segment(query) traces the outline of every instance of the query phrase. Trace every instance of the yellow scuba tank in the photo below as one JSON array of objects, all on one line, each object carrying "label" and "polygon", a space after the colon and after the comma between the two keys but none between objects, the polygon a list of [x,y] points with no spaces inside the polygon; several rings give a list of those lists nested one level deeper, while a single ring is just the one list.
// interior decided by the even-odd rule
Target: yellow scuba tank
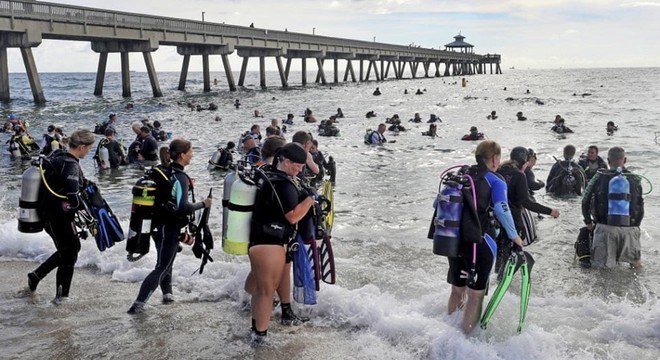
[{"label": "yellow scuba tank", "polygon": [[[151,224],[154,214],[154,209],[157,189],[156,184],[153,180],[146,176],[139,179],[133,187],[132,192],[133,196],[126,249],[128,253],[127,258],[130,261],[136,261],[149,252]],[[140,254],[135,257],[134,254]]]},{"label": "yellow scuba tank", "polygon": [[43,230],[43,222],[37,214],[37,208],[39,204],[39,193],[42,181],[40,169],[33,165],[24,172],[22,176],[21,193],[19,201],[18,228],[19,231],[25,233],[36,233]]},{"label": "yellow scuba tank", "polygon": [[253,183],[248,183],[240,177],[232,183],[228,205],[227,224],[226,238],[223,241],[223,249],[226,253],[240,255],[244,255],[248,253],[248,249],[250,230],[250,226],[257,190],[257,186]]}]

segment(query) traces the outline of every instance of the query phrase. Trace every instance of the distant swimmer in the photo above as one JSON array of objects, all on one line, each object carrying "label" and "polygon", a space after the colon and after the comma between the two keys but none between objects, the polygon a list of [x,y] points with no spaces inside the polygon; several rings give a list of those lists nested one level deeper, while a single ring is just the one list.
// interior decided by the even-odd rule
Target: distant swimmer
[{"label": "distant swimmer", "polygon": [[239,109],[241,105],[239,99],[236,99],[234,103],[235,108],[238,109]]},{"label": "distant swimmer", "polygon": [[437,135],[437,124],[433,123],[429,125],[429,130],[421,133],[424,136],[436,137]]},{"label": "distant swimmer", "polygon": [[292,113],[288,113],[290,114],[287,114],[287,118],[283,120],[282,119],[282,123],[288,125],[292,125],[294,124],[293,120],[294,116]]},{"label": "distant swimmer", "polygon": [[401,121],[398,116],[395,113],[396,117],[394,120],[390,119],[391,126],[387,129],[390,131],[398,132],[401,131],[406,131],[405,127],[404,127],[401,125]]},{"label": "distant swimmer", "polygon": [[415,94],[416,95],[421,95],[424,93],[419,89],[418,88]]},{"label": "distant swimmer", "polygon": [[494,120],[498,118],[498,117],[495,110],[493,110],[487,117],[488,120]]},{"label": "distant swimmer", "polygon": [[408,94],[408,90],[406,89],[404,89],[404,94]]},{"label": "distant swimmer", "polygon": [[415,113],[413,118],[408,121],[415,123],[421,123],[422,121],[422,120],[419,113]]},{"label": "distant swimmer", "polygon": [[523,113],[524,112],[520,111],[516,113],[517,120],[519,121],[523,121],[527,120],[527,117],[523,116]]},{"label": "distant swimmer", "polygon": [[540,99],[536,98],[535,101],[536,104],[540,105],[544,105],[545,103]]},{"label": "distant swimmer", "polygon": [[526,94],[530,94],[530,90],[528,88],[526,91]]},{"label": "distant swimmer", "polygon": [[570,128],[565,125],[565,120],[561,117],[556,124],[550,129],[553,131],[560,134],[569,133],[573,133],[573,132]]},{"label": "distant swimmer", "polygon": [[344,116],[343,112],[341,108],[337,108],[337,113],[335,115],[336,118],[344,118]]},{"label": "distant swimmer", "polygon": [[466,87],[467,83],[467,82],[466,78],[462,78],[461,81],[462,87]]},{"label": "distant swimmer", "polygon": [[381,95],[381,92],[379,88],[377,87],[375,91],[373,93],[374,96],[378,96]]},{"label": "distant swimmer", "polygon": [[485,137],[483,133],[479,132],[476,126],[472,126],[470,129],[470,133],[465,135],[461,138],[461,140],[468,141],[473,141],[484,140]]},{"label": "distant swimmer", "polygon": [[374,111],[370,111],[366,113],[366,118],[370,118],[375,117],[377,116],[375,112]]},{"label": "distant swimmer", "polygon": [[618,131],[618,126],[615,125],[613,121],[609,121],[607,124],[606,128],[607,134],[608,135],[610,136],[614,134],[615,131]]},{"label": "distant swimmer", "polygon": [[441,122],[443,121],[434,114],[430,114],[430,117],[427,123]]},{"label": "distant swimmer", "polygon": [[214,103],[213,102],[209,103],[209,105],[208,110],[213,111],[217,110],[218,108],[218,106]]},{"label": "distant swimmer", "polygon": [[505,87],[504,86],[503,91],[507,91],[507,87]]},{"label": "distant swimmer", "polygon": [[263,116],[260,112],[259,110],[254,110],[254,117],[263,117]]}]

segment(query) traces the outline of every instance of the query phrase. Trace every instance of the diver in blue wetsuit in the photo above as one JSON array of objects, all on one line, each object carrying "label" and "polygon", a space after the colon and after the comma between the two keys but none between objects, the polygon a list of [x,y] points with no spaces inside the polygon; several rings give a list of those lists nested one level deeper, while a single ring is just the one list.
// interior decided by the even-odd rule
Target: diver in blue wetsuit
[{"label": "diver in blue wetsuit", "polygon": [[476,196],[476,209],[479,223],[471,228],[477,228],[480,224],[482,241],[475,244],[463,240],[460,257],[449,257],[449,267],[447,280],[452,286],[448,304],[449,315],[462,307],[464,312],[461,327],[465,334],[470,333],[481,317],[482,306],[489,275],[496,257],[497,249],[494,222],[492,211],[506,233],[507,237],[518,246],[522,247],[522,240],[516,231],[513,219],[508,205],[507,192],[507,186],[503,179],[495,172],[500,165],[501,149],[498,143],[491,140],[485,140],[477,146],[475,153],[477,165],[470,168],[468,174],[474,179]]}]

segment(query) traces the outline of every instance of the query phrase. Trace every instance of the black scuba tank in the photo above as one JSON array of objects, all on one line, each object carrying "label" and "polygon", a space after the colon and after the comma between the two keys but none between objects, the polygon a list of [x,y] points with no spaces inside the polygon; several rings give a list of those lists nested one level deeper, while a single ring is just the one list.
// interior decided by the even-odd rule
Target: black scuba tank
[{"label": "black scuba tank", "polygon": [[[132,192],[133,196],[130,220],[129,225],[128,239],[126,245],[127,257],[129,261],[136,261],[149,252],[151,227],[151,223],[154,215],[155,204],[157,189],[157,184],[147,176],[139,179],[133,187]],[[140,254],[136,257],[132,254]]]}]

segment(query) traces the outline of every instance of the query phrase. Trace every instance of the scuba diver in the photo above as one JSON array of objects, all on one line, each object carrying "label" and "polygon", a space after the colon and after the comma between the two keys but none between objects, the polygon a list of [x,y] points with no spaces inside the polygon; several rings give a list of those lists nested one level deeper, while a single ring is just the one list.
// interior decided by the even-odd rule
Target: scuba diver
[{"label": "scuba diver", "polygon": [[[531,158],[528,150],[520,145],[512,149],[510,153],[510,160],[502,163],[497,171],[504,179],[507,185],[507,196],[515,226],[523,241],[527,245],[535,241],[535,225],[532,218],[524,219],[524,209],[541,214],[550,215],[554,218],[559,217],[560,213],[557,209],[552,209],[533,201],[530,197],[525,171],[529,167]],[[495,268],[501,277],[504,267],[502,266],[510,256],[511,248],[506,246],[508,241],[506,237],[499,236],[498,239],[498,254]]]},{"label": "scuba diver", "polygon": [[[313,195],[304,190],[297,184],[296,177],[302,170],[309,155],[299,143],[288,143],[280,149],[267,176],[272,186],[264,184],[255,199],[255,208],[251,222],[248,254],[255,285],[251,301],[252,320],[251,333],[251,343],[255,346],[261,345],[266,341],[273,307],[273,296],[281,283],[282,276],[290,277],[287,262],[287,252],[291,250],[288,245],[294,236],[297,225],[309,211],[315,202]],[[282,310],[281,323],[286,326],[299,325],[308,320],[295,314],[291,306],[291,290],[282,293],[281,304]]]},{"label": "scuba diver", "polygon": [[563,156],[564,160],[559,160],[555,158],[556,162],[552,167],[546,181],[546,192],[551,193],[557,196],[561,196],[573,194],[578,195],[582,195],[582,190],[586,184],[584,172],[580,166],[572,160],[575,154],[576,150],[573,145],[566,145],[563,150]]},{"label": "scuba diver", "polygon": [[468,141],[474,141],[483,140],[485,137],[483,133],[478,132],[478,130],[476,126],[472,126],[470,129],[470,133],[465,135],[461,138],[461,140]]},{"label": "scuba diver", "polygon": [[431,123],[433,124],[429,124],[429,130],[421,133],[424,136],[436,137],[437,135],[437,124]]},{"label": "scuba diver", "polygon": [[[119,142],[115,140],[115,132],[112,127],[108,127],[105,131],[106,138],[99,141],[95,154],[93,158],[101,169],[116,168],[122,165],[129,165],[122,146]],[[107,157],[103,154],[107,152]]]},{"label": "scuba diver", "polygon": [[283,120],[282,119],[282,123],[288,125],[292,125],[294,124],[293,119],[294,119],[294,115],[292,113],[288,113],[290,114],[287,114],[287,118]]},{"label": "scuba diver", "polygon": [[607,158],[610,170],[600,170],[594,177],[585,191],[582,201],[582,214],[588,230],[593,231],[593,237],[591,249],[591,266],[595,268],[612,268],[621,262],[629,263],[632,269],[641,267],[641,245],[640,241],[641,233],[639,227],[644,216],[644,201],[640,177],[631,173],[625,167],[627,160],[625,150],[620,147],[611,147],[608,152]]},{"label": "scuba diver", "polygon": [[618,131],[618,126],[615,125],[613,121],[608,121],[606,127],[606,131],[609,136],[613,135],[615,131]]},{"label": "scuba diver", "polygon": [[152,135],[156,140],[160,142],[168,140],[171,137],[163,130],[162,130],[160,121],[154,121],[153,126]]},{"label": "scuba diver", "polygon": [[406,131],[405,127],[401,125],[401,121],[398,117],[398,114],[395,120],[391,120],[391,124],[388,128],[389,131],[398,132],[402,131]]},{"label": "scuba diver", "polygon": [[153,229],[151,233],[157,248],[157,262],[155,268],[143,281],[136,299],[126,313],[135,314],[142,312],[148,300],[156,288],[160,286],[163,294],[163,303],[168,304],[174,301],[172,289],[172,267],[181,242],[191,246],[194,240],[186,230],[182,234],[181,230],[195,220],[195,211],[205,208],[210,208],[212,201],[210,196],[200,202],[191,203],[188,199],[190,193],[194,199],[193,185],[190,178],[184,171],[185,167],[190,164],[193,156],[192,144],[188,141],[183,139],[174,139],[169,146],[169,158],[172,162],[168,164],[164,163],[172,188],[166,191],[167,196],[158,196],[154,208],[155,214],[152,221]]},{"label": "scuba diver", "polygon": [[410,119],[409,122],[417,123],[421,123],[422,121],[422,120],[419,113],[415,113],[414,116],[414,118]]},{"label": "scuba diver", "polygon": [[231,167],[233,163],[233,157],[232,152],[235,147],[235,143],[229,140],[224,148],[218,148],[210,160],[209,163],[211,166],[225,170]]},{"label": "scuba diver", "polygon": [[527,183],[530,195],[533,199],[534,192],[541,189],[545,187],[545,183],[541,180],[537,180],[533,171],[533,167],[536,165],[537,159],[537,155],[532,148],[528,148],[528,154],[529,164],[526,168],[524,172],[527,180]]},{"label": "scuba diver", "polygon": [[465,225],[472,229],[478,229],[482,231],[460,233],[458,256],[448,256],[449,267],[447,281],[451,286],[451,292],[448,302],[448,313],[451,314],[462,308],[463,312],[461,323],[461,328],[464,334],[469,334],[480,320],[482,305],[490,274],[496,255],[496,246],[495,242],[496,234],[492,214],[496,217],[510,241],[510,246],[522,247],[524,243],[516,231],[513,219],[507,203],[507,186],[503,179],[495,172],[500,165],[501,149],[498,143],[491,140],[485,140],[478,145],[475,152],[476,165],[471,166],[466,172],[473,180],[476,199],[470,199],[476,203],[476,219],[472,216],[461,216],[461,229]]},{"label": "scuba diver", "polygon": [[47,156],[51,154],[55,150],[60,149],[60,144],[58,140],[58,135],[55,131],[56,127],[52,124],[47,127],[47,133],[43,135],[41,143],[41,154]]},{"label": "scuba diver", "polygon": [[84,206],[80,195],[86,185],[87,181],[84,176],[79,161],[88,154],[96,140],[94,134],[88,130],[77,130],[69,138],[69,151],[56,150],[43,162],[47,165],[43,170],[42,181],[39,193],[41,204],[37,211],[40,219],[44,219],[44,229],[53,240],[56,250],[51,256],[36,269],[28,274],[28,287],[31,292],[35,292],[39,283],[43,279],[53,270],[57,267],[56,282],[56,296],[52,302],[57,305],[68,300],[75,265],[81,246],[79,234],[76,230],[75,219],[77,210]]},{"label": "scuba diver", "polygon": [[368,129],[365,135],[365,144],[372,145],[380,145],[388,142],[386,138],[384,137],[384,133],[387,128],[385,124],[381,123],[376,131],[372,131]]},{"label": "scuba diver", "polygon": [[327,136],[325,137],[339,136],[340,132],[339,128],[335,126],[335,121],[331,118],[332,119],[322,120],[318,127],[318,132],[319,136]]},{"label": "scuba diver", "polygon": [[560,134],[567,133],[573,133],[573,132],[570,128],[565,125],[565,121],[563,118],[559,118],[561,119],[556,120],[556,124],[550,130]]},{"label": "scuba diver", "polygon": [[581,155],[578,163],[584,171],[587,183],[597,173],[599,169],[607,169],[607,165],[603,159],[598,154],[599,151],[597,145],[590,145],[588,148],[587,155]]}]

